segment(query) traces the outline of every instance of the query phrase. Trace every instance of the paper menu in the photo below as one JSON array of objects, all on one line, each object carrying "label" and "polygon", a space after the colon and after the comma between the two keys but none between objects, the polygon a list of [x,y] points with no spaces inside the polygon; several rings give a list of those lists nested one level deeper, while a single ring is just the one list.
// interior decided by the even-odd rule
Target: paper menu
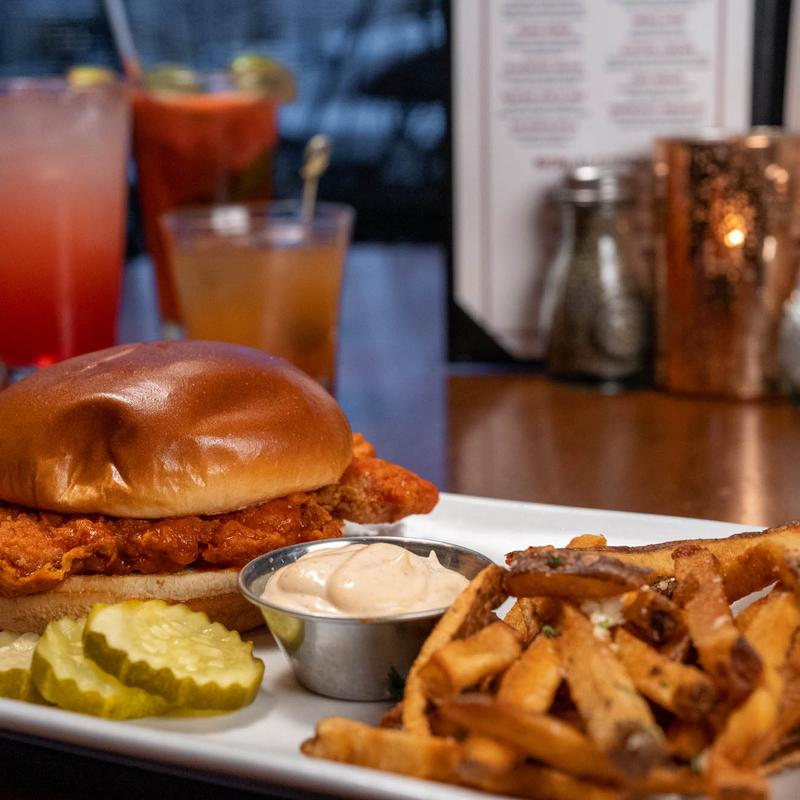
[{"label": "paper menu", "polygon": [[753,24],[753,0],[456,0],[452,3],[454,216],[452,289],[454,301],[514,358],[536,358],[542,353],[537,314],[543,274],[552,256],[558,229],[551,197],[566,168],[581,163],[616,162],[646,157],[657,135],[697,133],[710,127],[743,130],[750,120]]}]

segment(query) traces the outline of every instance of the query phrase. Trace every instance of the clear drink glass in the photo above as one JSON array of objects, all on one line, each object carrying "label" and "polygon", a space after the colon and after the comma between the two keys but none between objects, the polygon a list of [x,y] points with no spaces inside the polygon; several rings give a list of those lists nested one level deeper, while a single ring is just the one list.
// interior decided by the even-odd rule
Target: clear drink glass
[{"label": "clear drink glass", "polygon": [[123,263],[127,188],[128,104],[125,88],[119,84],[75,86],[60,78],[14,78],[0,81],[0,301],[0,359],[13,371],[48,365],[67,357],[114,345]]},{"label": "clear drink glass", "polygon": [[279,201],[271,203],[208,206],[175,210],[162,217],[179,307],[188,337],[219,340],[256,347],[289,360],[332,392],[334,387],[339,303],[345,259],[355,213],[349,205],[317,203],[313,220],[303,220],[299,201]]}]

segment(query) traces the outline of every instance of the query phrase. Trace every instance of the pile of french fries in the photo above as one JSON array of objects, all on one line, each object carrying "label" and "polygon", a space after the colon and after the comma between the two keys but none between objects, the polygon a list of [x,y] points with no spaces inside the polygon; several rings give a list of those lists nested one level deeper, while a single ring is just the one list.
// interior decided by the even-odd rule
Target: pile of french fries
[{"label": "pile of french fries", "polygon": [[[493,564],[478,575],[439,621],[411,668],[402,700],[377,728],[339,717],[323,719],[301,749],[308,755],[514,796],[552,800],[619,800],[662,794],[707,794],[715,800],[761,800],[770,796],[768,776],[800,761],[800,524],[717,540],[692,540],[636,548],[608,547],[603,536],[584,534],[564,548],[536,547],[507,555],[508,569]],[[760,596],[750,603],[734,614],[731,604],[758,591]],[[502,621],[495,612],[509,597],[517,598]]]}]

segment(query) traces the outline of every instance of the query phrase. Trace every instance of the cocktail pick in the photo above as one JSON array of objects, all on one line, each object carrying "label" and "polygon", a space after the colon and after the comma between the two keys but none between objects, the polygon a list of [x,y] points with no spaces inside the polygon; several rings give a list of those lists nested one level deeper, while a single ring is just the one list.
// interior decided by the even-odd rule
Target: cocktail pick
[{"label": "cocktail pick", "polygon": [[313,219],[319,179],[327,168],[330,162],[332,147],[330,139],[327,135],[317,134],[308,141],[304,151],[304,162],[299,173],[304,180],[302,206],[302,213],[304,221],[309,222]]}]

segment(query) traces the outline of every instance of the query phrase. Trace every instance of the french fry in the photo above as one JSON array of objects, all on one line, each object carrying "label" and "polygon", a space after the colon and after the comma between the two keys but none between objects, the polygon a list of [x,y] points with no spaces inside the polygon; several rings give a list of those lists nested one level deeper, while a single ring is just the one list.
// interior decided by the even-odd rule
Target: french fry
[{"label": "french fry", "polygon": [[703,793],[706,788],[706,779],[701,773],[689,767],[658,767],[650,772],[643,778],[631,784],[631,789],[641,795],[656,794],[660,795],[669,794],[685,794],[694,795]]},{"label": "french fry", "polygon": [[728,601],[732,602],[769,585],[780,579],[780,569],[779,562],[784,562],[785,550],[779,542],[773,541],[757,542],[726,563],[722,573],[725,591]]},{"label": "french fry", "polygon": [[496,697],[498,702],[514,706],[526,712],[545,713],[550,709],[556,693],[562,681],[562,672],[553,640],[544,635],[539,635],[506,671],[501,679]]},{"label": "french fry", "polygon": [[[746,532],[719,539],[707,539],[677,540],[642,546],[609,546],[591,551],[613,557],[627,564],[650,569],[659,579],[673,577],[675,573],[672,553],[677,548],[686,545],[692,545],[706,549],[713,554],[724,567],[756,543],[763,542],[778,542],[790,551],[800,552],[800,522],[759,531]],[[509,564],[529,551],[528,550],[510,552],[506,558]]]},{"label": "french fry", "polygon": [[735,625],[723,588],[719,562],[710,551],[693,545],[677,548],[674,554],[676,576],[678,580],[678,599],[685,611],[687,625],[701,664],[727,699],[734,703],[742,699],[753,689],[761,671],[761,659]]},{"label": "french fry", "polygon": [[686,627],[682,610],[674,601],[650,587],[645,587],[622,595],[621,612],[627,623],[633,627],[636,632],[653,644],[659,647],[672,645],[686,635]]},{"label": "french fry", "polygon": [[670,724],[666,731],[666,748],[671,756],[681,761],[690,762],[700,756],[707,748],[709,744],[709,738],[706,726],[701,723],[683,720],[676,717]]},{"label": "french fry", "polygon": [[382,717],[378,725],[383,728],[398,729],[402,729],[402,701],[392,706]]},{"label": "french fry", "polygon": [[772,595],[766,595],[756,600],[748,605],[739,612],[734,619],[738,629],[745,634],[760,608],[765,604],[770,601]]},{"label": "french fry", "polygon": [[510,570],[505,579],[505,587],[509,594],[520,596],[540,597],[544,596],[566,598],[578,602],[582,599],[593,599],[613,597],[638,588],[650,581],[653,575],[649,569],[626,565],[615,559],[598,553],[575,549],[531,548],[512,562]]},{"label": "french fry", "polygon": [[557,602],[550,598],[539,597],[535,598],[527,597],[519,597],[504,618],[505,623],[516,630],[519,635],[523,645],[527,645],[539,634],[543,625],[551,622],[558,610]]},{"label": "french fry", "polygon": [[622,800],[625,796],[621,790],[587,782],[553,769],[531,764],[521,764],[512,771],[504,773],[486,772],[482,774],[468,771],[463,774],[462,778],[466,784],[489,792],[536,800]]},{"label": "french fry", "polygon": [[427,716],[428,702],[420,676],[420,671],[432,654],[451,640],[465,637],[485,626],[494,615],[493,611],[503,603],[507,596],[503,588],[504,568],[494,564],[488,566],[477,575],[442,616],[425,642],[413,663],[406,680],[402,714],[403,728],[407,731],[421,735],[429,735],[431,731]]},{"label": "french fry", "polygon": [[442,702],[438,707],[439,713],[462,727],[470,733],[490,737],[538,760],[569,773],[608,781],[618,779],[620,775],[591,741],[576,729],[550,715],[528,713],[514,707],[498,703],[486,695],[461,695]]},{"label": "french fry", "polygon": [[[800,723],[800,632],[795,632],[788,650],[782,673],[784,685],[774,737],[779,741],[789,737],[792,732],[797,733],[796,729]],[[794,740],[800,748],[800,735]],[[775,745],[774,751],[778,749],[779,745]]]},{"label": "french fry", "polygon": [[444,698],[476,685],[485,678],[494,676],[505,669],[518,658],[522,650],[518,634],[503,622],[499,621],[490,624],[467,638],[454,640],[435,651],[421,668],[419,674],[426,696],[430,699]]},{"label": "french fry", "polygon": [[712,748],[727,760],[739,766],[754,768],[765,760],[780,738],[782,732],[778,726],[784,687],[784,664],[795,634],[800,624],[800,608],[794,595],[787,592],[771,594],[770,601],[760,606],[748,629],[748,639],[760,657],[763,665],[762,672],[755,688],[739,707],[733,710]]},{"label": "french fry", "polygon": [[646,702],[637,692],[625,669],[608,645],[594,636],[593,626],[585,616],[570,604],[563,603],[560,634],[556,640],[559,655],[572,698],[585,722],[590,738],[614,763],[629,776],[640,777],[665,759],[663,736]]},{"label": "french fry", "polygon": [[721,755],[712,753],[710,758],[707,776],[709,793],[711,800],[769,800],[769,788],[766,778],[759,772],[752,769],[743,768],[733,764]]},{"label": "french fry", "polygon": [[795,739],[787,749],[780,749],[766,762],[761,766],[761,773],[766,776],[774,775],[787,769],[800,766],[800,744]]},{"label": "french fry", "polygon": [[604,535],[598,534],[584,533],[572,538],[566,547],[573,549],[597,549],[607,547],[607,541]]},{"label": "french fry", "polygon": [[678,663],[670,660],[621,627],[615,634],[616,652],[634,684],[641,693],[655,703],[684,719],[696,721],[705,717],[713,706],[717,693],[713,682],[700,670],[692,666]]},{"label": "french fry", "polygon": [[453,783],[458,781],[457,767],[461,757],[461,746],[453,739],[434,737],[423,737],[404,731],[372,727],[363,723],[339,717],[330,717],[321,720],[317,725],[314,738],[304,741],[300,750],[307,755],[422,778]]},{"label": "french fry", "polygon": [[520,760],[520,754],[515,748],[489,737],[478,734],[471,734],[463,741],[462,756],[458,769],[461,776],[471,773],[475,775],[484,775],[488,772],[496,774],[510,771],[516,767]]}]

